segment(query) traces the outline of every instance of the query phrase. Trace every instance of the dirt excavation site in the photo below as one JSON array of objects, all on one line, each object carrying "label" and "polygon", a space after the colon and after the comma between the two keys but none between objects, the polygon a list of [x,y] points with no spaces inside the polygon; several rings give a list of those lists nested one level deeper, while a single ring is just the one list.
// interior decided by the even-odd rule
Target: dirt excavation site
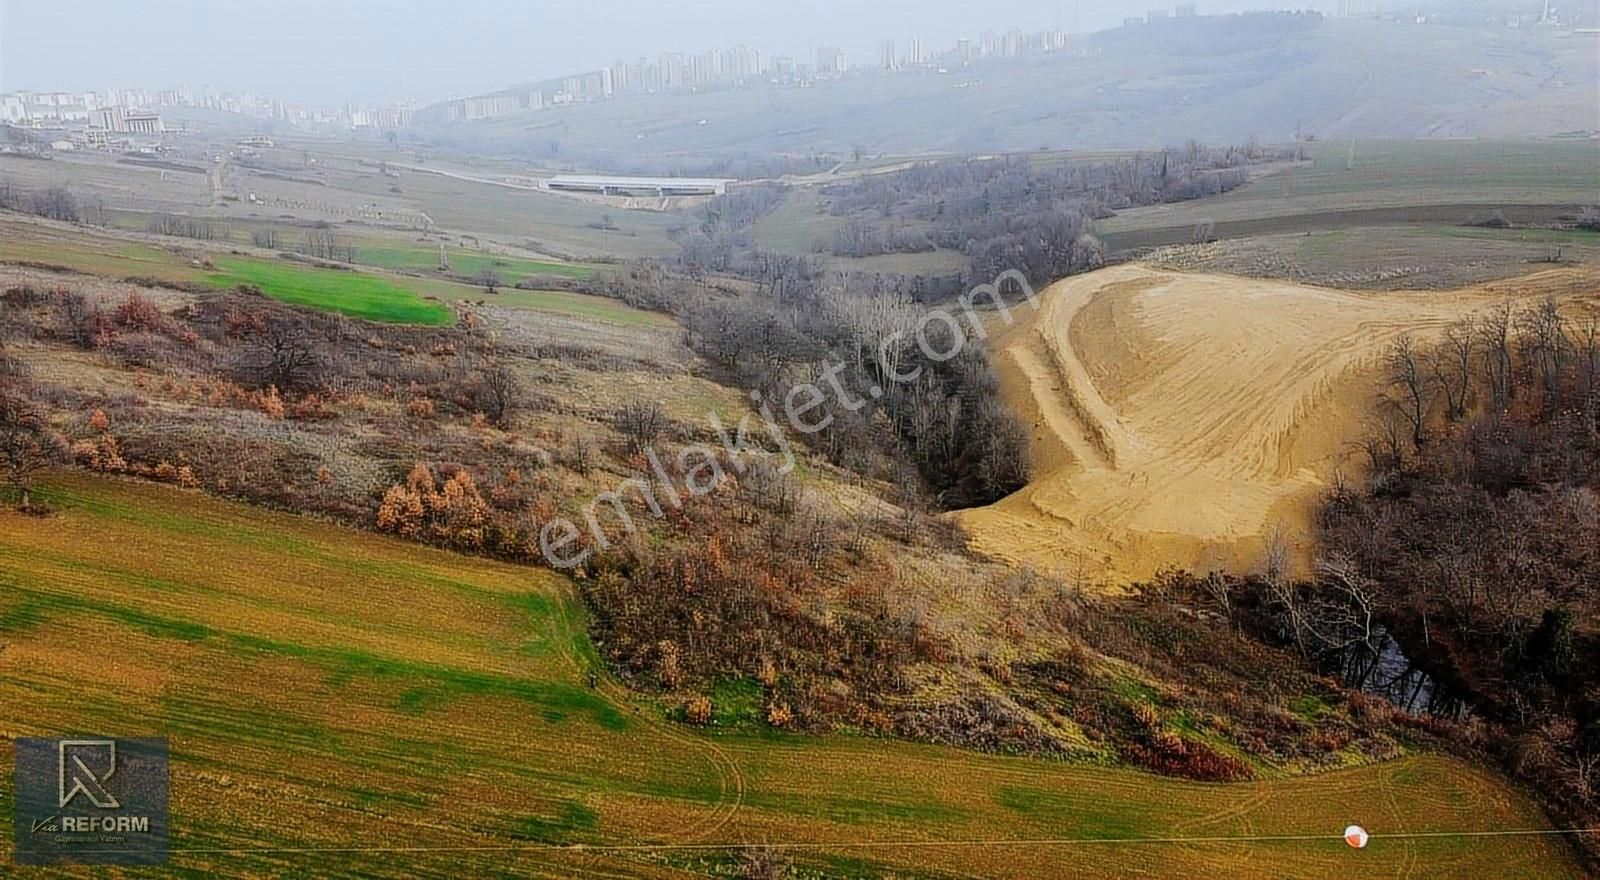
[{"label": "dirt excavation site", "polygon": [[1409,333],[1423,349],[1461,317],[1484,312],[1509,298],[1530,307],[1550,296],[1569,301],[1595,288],[1593,269],[1554,269],[1518,279],[1455,291],[1357,292],[1230,276],[1175,273],[1133,263],[1066,279],[1041,294],[1039,308],[1013,308],[1009,327],[997,318],[991,343],[1007,400],[1033,430],[1034,479],[1026,488],[992,506],[957,514],[979,551],[1088,584],[1111,584],[1149,577],[1167,566],[1246,573],[1261,566],[1268,543],[1281,534],[1302,572],[1311,564],[1315,505],[1338,474],[1359,479],[1366,460],[1359,444],[1372,423],[1384,384],[1382,357],[1392,342]]}]

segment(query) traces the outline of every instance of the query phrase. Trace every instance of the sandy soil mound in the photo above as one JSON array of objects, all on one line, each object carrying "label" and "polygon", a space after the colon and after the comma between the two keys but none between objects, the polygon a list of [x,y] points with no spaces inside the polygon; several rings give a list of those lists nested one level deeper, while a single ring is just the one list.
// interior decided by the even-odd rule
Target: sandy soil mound
[{"label": "sandy soil mound", "polygon": [[1311,521],[1316,501],[1340,469],[1352,475],[1361,467],[1356,447],[1379,389],[1378,370],[1384,349],[1404,333],[1426,341],[1456,320],[1512,297],[1531,301],[1593,288],[1594,274],[1562,269],[1486,286],[1450,292],[1352,292],[1240,277],[1174,273],[1130,264],[1068,279],[1042,294],[1040,310],[1014,310],[1014,323],[993,337],[1006,399],[1033,427],[1035,479],[1026,489],[990,507],[957,514],[979,550],[1095,584],[1148,577],[1167,565],[1243,572],[1259,564],[1270,537],[1282,532],[1302,569],[1309,565]]}]

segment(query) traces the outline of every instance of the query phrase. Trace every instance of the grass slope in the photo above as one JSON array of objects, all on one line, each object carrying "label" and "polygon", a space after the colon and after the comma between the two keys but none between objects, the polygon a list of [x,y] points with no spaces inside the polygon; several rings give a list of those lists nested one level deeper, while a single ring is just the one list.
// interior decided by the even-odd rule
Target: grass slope
[{"label": "grass slope", "polygon": [[[551,262],[449,248],[447,252],[451,273],[460,276],[476,276],[488,269],[499,273],[504,284],[511,285],[527,278],[542,276],[556,276],[579,279],[590,278],[595,271],[590,267],[577,264]],[[401,271],[435,271],[438,265],[438,249],[421,246],[390,245],[357,247],[357,260],[363,264]]]},{"label": "grass slope", "polygon": [[[810,843],[793,857],[833,876],[1408,876],[1572,876],[1576,870],[1558,839],[1384,838],[1384,833],[1539,827],[1543,821],[1528,801],[1485,772],[1448,758],[1426,755],[1313,778],[1215,787],[1177,782],[1128,771],[979,754],[886,740],[745,733],[704,735],[666,724],[652,704],[631,705],[615,686],[586,687],[595,660],[569,586],[546,572],[461,557],[158,486],[71,475],[51,478],[41,497],[60,512],[50,520],[0,514],[0,753],[10,753],[12,737],[77,732],[171,737],[175,851],[165,875],[376,877],[461,876],[693,876],[728,869],[725,850],[573,851],[567,844]],[[905,846],[915,841],[1314,834],[1319,839],[1251,843]],[[1350,851],[1335,835],[1358,819],[1377,835],[1368,851]],[[0,824],[11,820],[11,776],[0,773]],[[371,847],[375,850],[316,854],[287,851],[307,847]]]},{"label": "grass slope", "polygon": [[217,261],[218,273],[207,276],[207,283],[220,288],[251,284],[270,297],[292,304],[336,312],[371,321],[442,326],[454,323],[454,313],[443,305],[425,300],[412,290],[380,277],[354,272],[305,267],[243,258],[228,258]]}]

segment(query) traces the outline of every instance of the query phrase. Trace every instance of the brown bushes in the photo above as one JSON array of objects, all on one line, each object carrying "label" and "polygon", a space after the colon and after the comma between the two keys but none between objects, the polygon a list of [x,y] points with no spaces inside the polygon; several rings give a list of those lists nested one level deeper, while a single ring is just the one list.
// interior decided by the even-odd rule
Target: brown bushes
[{"label": "brown bushes", "polygon": [[440,485],[432,469],[425,464],[417,463],[404,483],[391,487],[385,494],[377,512],[375,522],[378,529],[412,538],[425,537],[431,541],[472,551],[485,550],[486,528],[489,524],[488,506],[482,497],[470,472],[464,469],[457,470]]},{"label": "brown bushes", "polygon": [[1169,733],[1159,733],[1149,738],[1146,742],[1131,744],[1123,748],[1122,757],[1130,763],[1159,774],[1206,782],[1235,782],[1249,780],[1253,774],[1248,766],[1236,758],[1219,752],[1205,744],[1185,739]]}]

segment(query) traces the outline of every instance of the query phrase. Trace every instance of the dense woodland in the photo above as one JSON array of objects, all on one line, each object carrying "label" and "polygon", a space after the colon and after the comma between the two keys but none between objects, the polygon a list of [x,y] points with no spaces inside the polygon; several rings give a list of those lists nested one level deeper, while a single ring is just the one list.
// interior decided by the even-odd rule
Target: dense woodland
[{"label": "dense woodland", "polygon": [[[997,383],[973,313],[955,303],[937,320],[924,320],[929,309],[916,301],[916,282],[899,276],[869,276],[825,271],[816,259],[759,253],[726,285],[680,266],[638,264],[608,284],[627,301],[671,311],[683,321],[690,346],[706,360],[722,381],[758,395],[783,422],[790,401],[809,402],[808,388],[822,389],[822,400],[806,410],[805,425],[817,428],[799,436],[829,460],[866,478],[895,484],[899,502],[921,508],[954,509],[991,503],[1025,485],[1029,471],[1026,431],[998,399]],[[989,307],[992,298],[977,297],[974,308]]]}]

